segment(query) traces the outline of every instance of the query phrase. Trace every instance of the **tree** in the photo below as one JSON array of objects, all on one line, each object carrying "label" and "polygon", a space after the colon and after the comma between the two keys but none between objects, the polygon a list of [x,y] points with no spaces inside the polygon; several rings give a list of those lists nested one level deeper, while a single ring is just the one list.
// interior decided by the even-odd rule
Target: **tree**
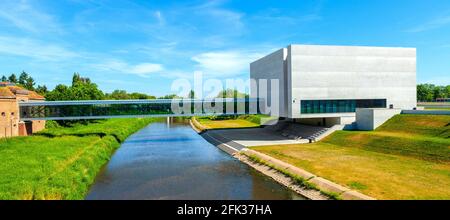
[{"label": "tree", "polygon": [[450,98],[450,85],[448,85],[445,87],[446,97],[446,98]]},{"label": "tree", "polygon": [[248,96],[247,94],[239,92],[238,90],[234,89],[227,89],[220,92],[219,93],[216,97],[219,98],[244,98]]},{"label": "tree", "polygon": [[130,99],[130,97],[125,90],[114,90],[111,94],[107,94],[105,95],[106,99],[118,100],[129,99]]},{"label": "tree", "polygon": [[418,101],[427,102],[433,101],[434,99],[434,88],[435,86],[431,84],[421,84],[417,85],[417,97]]},{"label": "tree", "polygon": [[135,93],[128,93],[124,90],[114,90],[113,92],[109,94],[105,94],[105,98],[108,99],[117,100],[136,99],[154,99],[157,97],[141,93],[133,92]]},{"label": "tree", "polygon": [[158,98],[159,99],[179,99],[183,97],[178,96],[175,94],[168,94],[170,95],[166,95]]},{"label": "tree", "polygon": [[35,83],[33,78],[31,76],[27,77],[27,78],[25,82],[25,84],[22,84],[25,88],[29,90],[33,90],[35,89],[34,87]]},{"label": "tree", "polygon": [[64,100],[102,100],[105,96],[102,91],[98,88],[96,84],[91,82],[88,78],[83,78],[76,72],[73,77],[72,86],[68,87],[64,85],[58,85],[53,91],[46,93],[46,99],[51,101]]},{"label": "tree", "polygon": [[195,92],[193,90],[189,90],[191,91],[188,93],[188,98],[193,99],[195,98]]},{"label": "tree", "polygon": [[156,97],[154,96],[141,93],[133,92],[135,93],[131,93],[130,96],[131,99],[156,99]]},{"label": "tree", "polygon": [[8,77],[8,81],[12,83],[17,83],[17,76],[13,73]]},{"label": "tree", "polygon": [[[34,90],[34,86],[35,84],[34,80],[29,74],[24,71],[23,70],[21,74],[20,74],[18,79],[16,83],[25,88],[26,89],[30,90]],[[11,76],[13,80],[15,77],[15,76]]]},{"label": "tree", "polygon": [[104,99],[104,95],[102,91],[98,89],[97,85],[94,83],[82,83],[72,87],[70,89],[71,100],[100,100]]},{"label": "tree", "polygon": [[86,78],[82,77],[81,77],[79,73],[75,72],[73,75],[72,82],[72,86],[76,86],[78,84],[91,84],[91,80],[89,78],[85,77]]},{"label": "tree", "polygon": [[81,78],[79,73],[74,73],[72,79],[72,87],[76,85],[76,84],[81,82]]},{"label": "tree", "polygon": [[438,98],[450,98],[450,85],[444,86],[438,86],[431,84],[420,84],[418,85],[417,86],[417,100],[419,101],[426,102],[430,102],[434,101]]},{"label": "tree", "polygon": [[433,101],[437,99],[438,98],[446,98],[446,91],[444,86],[435,86],[433,90]]},{"label": "tree", "polygon": [[67,100],[71,100],[69,88],[65,85],[61,84],[59,84],[50,92],[48,92],[45,96],[46,100],[51,101]]},{"label": "tree", "polygon": [[24,71],[23,70],[19,77],[18,82],[18,83],[22,85],[26,85],[27,82],[29,78],[29,75]]},{"label": "tree", "polygon": [[4,74],[1,79],[2,82],[7,82],[8,80],[6,76]]},{"label": "tree", "polygon": [[45,96],[48,91],[47,87],[44,85],[40,86],[42,85],[38,85],[35,91],[39,94],[43,95]]}]

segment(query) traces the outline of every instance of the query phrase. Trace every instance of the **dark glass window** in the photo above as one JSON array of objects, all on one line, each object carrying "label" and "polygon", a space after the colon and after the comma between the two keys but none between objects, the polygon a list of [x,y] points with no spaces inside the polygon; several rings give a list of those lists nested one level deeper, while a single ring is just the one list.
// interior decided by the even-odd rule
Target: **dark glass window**
[{"label": "dark glass window", "polygon": [[[259,107],[259,100],[255,99],[243,98],[241,99],[225,99],[221,101],[213,100],[206,100],[198,99],[190,101],[191,109],[187,109],[186,112],[180,113],[176,111],[172,111],[172,100],[166,100],[162,99],[158,100],[123,100],[111,101],[107,100],[89,101],[73,101],[26,103],[19,104],[22,118],[30,119],[43,118],[63,119],[66,118],[71,119],[124,117],[128,117],[168,115],[180,116],[187,115],[224,115],[228,114],[235,115],[260,113],[264,113]],[[209,108],[210,102],[214,107],[220,102],[223,107],[223,111]],[[187,103],[182,100],[178,100],[180,108]],[[235,106],[228,113],[226,105]],[[0,112],[0,117],[6,114]],[[255,105],[256,109],[250,108]]]},{"label": "dark glass window", "polygon": [[322,113],[336,113],[355,112],[357,108],[386,108],[386,99],[359,99],[355,100],[301,100],[301,113],[307,114]]}]

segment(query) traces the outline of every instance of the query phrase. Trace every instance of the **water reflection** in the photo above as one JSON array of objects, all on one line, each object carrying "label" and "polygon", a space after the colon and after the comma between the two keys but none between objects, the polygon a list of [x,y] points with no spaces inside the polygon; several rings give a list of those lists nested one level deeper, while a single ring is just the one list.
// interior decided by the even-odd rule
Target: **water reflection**
[{"label": "water reflection", "polygon": [[154,123],[129,137],[115,153],[110,161],[99,174],[86,199],[302,199],[298,195],[238,161],[209,143],[196,133],[184,122],[175,121],[169,125],[165,122]]}]

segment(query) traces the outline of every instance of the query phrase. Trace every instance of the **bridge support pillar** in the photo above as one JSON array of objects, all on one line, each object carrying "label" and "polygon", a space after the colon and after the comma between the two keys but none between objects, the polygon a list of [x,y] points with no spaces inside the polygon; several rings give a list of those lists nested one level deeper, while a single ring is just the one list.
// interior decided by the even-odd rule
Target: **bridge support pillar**
[{"label": "bridge support pillar", "polygon": [[166,122],[168,127],[170,127],[171,122],[172,124],[173,118],[171,117],[167,117]]}]

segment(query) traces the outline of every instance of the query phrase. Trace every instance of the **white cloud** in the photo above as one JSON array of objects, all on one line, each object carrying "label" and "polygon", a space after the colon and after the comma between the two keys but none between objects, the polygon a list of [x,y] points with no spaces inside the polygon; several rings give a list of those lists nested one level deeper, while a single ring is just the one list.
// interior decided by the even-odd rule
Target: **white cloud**
[{"label": "white cloud", "polygon": [[63,31],[52,16],[35,8],[27,0],[15,1],[2,0],[2,2],[0,5],[0,19],[6,20],[8,23],[13,25],[18,28],[29,32],[38,33],[62,33]]},{"label": "white cloud", "polygon": [[229,26],[229,28],[232,28],[236,30],[242,29],[244,25],[242,21],[241,20],[243,16],[243,14],[234,11],[216,8],[212,8],[202,11],[202,12],[209,16],[216,18],[220,18],[215,21],[221,21],[219,22],[223,25]]},{"label": "white cloud", "polygon": [[162,71],[163,69],[162,65],[158,64],[150,63],[143,63],[133,66],[131,66],[129,72],[135,74],[140,75],[144,75]]},{"label": "white cloud", "polygon": [[28,38],[16,38],[12,37],[0,36],[0,53],[19,56],[27,57],[39,60],[54,61],[71,58],[80,56],[78,54],[69,50],[62,46],[55,44],[47,44],[40,41],[33,40]]},{"label": "white cloud", "polygon": [[206,75],[213,76],[232,76],[241,74],[249,72],[249,63],[261,57],[262,57],[262,53],[247,52],[237,51],[221,51],[217,52],[209,52],[200,54],[193,57],[191,59],[197,63],[196,67]]},{"label": "white cloud", "polygon": [[110,60],[112,61],[107,61],[103,63],[93,65],[94,68],[101,71],[117,72],[121,73],[138,75],[139,76],[144,77],[148,77],[148,75],[156,73],[159,73],[164,70],[163,66],[161,64],[151,63],[141,63],[136,65],[132,65],[120,60]]},{"label": "white cloud", "polygon": [[162,11],[156,11],[154,14],[154,15],[156,18],[160,25],[164,25],[165,24],[165,20],[161,12]]},{"label": "white cloud", "polygon": [[415,33],[419,32],[422,32],[430,30],[437,29],[450,24],[450,16],[446,16],[444,17],[440,17],[428,22],[417,26],[406,31],[409,32]]},{"label": "white cloud", "polygon": [[282,26],[289,25],[297,25],[322,20],[322,16],[318,14],[295,15],[288,15],[284,14],[281,12],[275,11],[277,12],[268,12],[251,17],[257,21],[254,23],[260,23],[265,25],[278,23],[284,25]]}]

